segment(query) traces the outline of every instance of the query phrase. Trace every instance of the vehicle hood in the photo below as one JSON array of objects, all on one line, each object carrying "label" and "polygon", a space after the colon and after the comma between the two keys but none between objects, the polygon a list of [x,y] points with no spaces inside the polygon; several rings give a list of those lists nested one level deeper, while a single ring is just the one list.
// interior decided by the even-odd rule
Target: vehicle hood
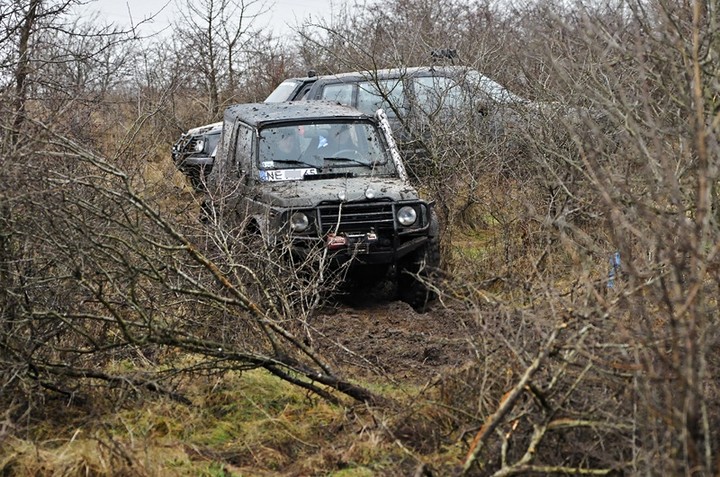
[{"label": "vehicle hood", "polygon": [[[302,207],[313,207],[322,202],[354,202],[368,200],[368,191],[372,191],[372,200],[385,199],[398,200],[411,200],[419,198],[417,191],[406,182],[398,178],[373,178],[356,177],[352,178],[343,178],[265,183],[260,186],[260,199],[264,202],[274,206],[295,208]],[[345,198],[340,198],[343,193]]]}]

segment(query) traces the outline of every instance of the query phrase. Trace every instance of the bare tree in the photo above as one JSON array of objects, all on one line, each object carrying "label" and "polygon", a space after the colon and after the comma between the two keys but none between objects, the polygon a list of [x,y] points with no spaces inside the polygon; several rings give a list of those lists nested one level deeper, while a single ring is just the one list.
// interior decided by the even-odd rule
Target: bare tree
[{"label": "bare tree", "polygon": [[244,66],[250,45],[258,33],[253,30],[255,19],[267,9],[261,0],[189,0],[182,4],[180,19],[177,23],[175,36],[177,43],[175,48],[178,60],[177,67],[185,70],[184,80],[203,89],[206,99],[199,102],[206,111],[206,117],[202,122],[209,122],[218,117],[224,107],[235,102],[239,80],[241,74],[239,70]]},{"label": "bare tree", "polygon": [[[715,294],[716,228],[714,189],[717,175],[717,132],[713,96],[717,82],[711,62],[716,26],[700,2],[687,8],[661,1],[594,5],[534,4],[517,12],[522,26],[522,46],[535,54],[516,56],[526,60],[528,78],[538,74],[537,93],[560,102],[532,130],[531,175],[523,179],[523,206],[504,212],[525,228],[514,243],[523,250],[515,264],[527,268],[506,274],[503,279],[528,291],[523,299],[532,305],[531,322],[542,331],[538,341],[568,334],[550,355],[533,345],[508,343],[509,332],[499,332],[521,364],[514,386],[505,387],[485,412],[464,466],[469,475],[480,467],[494,475],[514,475],[528,472],[610,474],[626,468],[629,473],[711,475],[717,471],[718,436],[716,431],[718,390],[717,367],[713,346],[717,343]],[[550,450],[564,434],[584,455],[554,455]],[[556,336],[546,320],[561,319],[563,332]],[[481,304],[485,321],[496,315]],[[498,282],[486,276],[480,281],[496,287]],[[508,314],[517,327],[519,317]],[[538,69],[542,62],[552,68]]]},{"label": "bare tree", "polygon": [[[98,124],[90,120],[74,128],[72,109],[82,105],[102,106],[113,93],[117,99],[122,91],[106,88],[118,77],[114,62],[95,62],[112,47],[92,32],[71,30],[68,36],[34,33],[32,21],[42,5],[36,4],[18,22],[21,44],[54,40],[55,47],[17,55],[20,63],[8,64],[20,88],[3,103],[2,130],[17,139],[3,142],[0,233],[0,356],[3,378],[0,399],[12,412],[33,413],[33,404],[46,391],[69,397],[81,395],[84,383],[90,380],[166,393],[179,400],[183,398],[161,382],[164,375],[172,380],[172,373],[150,376],[143,373],[113,374],[103,365],[133,350],[150,355],[168,346],[205,356],[203,365],[217,370],[262,368],[333,401],[333,388],[358,400],[373,400],[376,396],[342,378],[306,342],[306,332],[301,317],[318,304],[305,289],[291,294],[268,279],[288,276],[279,269],[261,275],[238,260],[252,258],[250,251],[238,256],[231,233],[218,227],[217,240],[208,242],[207,228],[199,225],[196,215],[182,215],[172,221],[158,211],[166,209],[167,185],[160,195],[146,185],[147,169],[137,167],[138,160],[149,156],[144,129],[162,109],[152,109],[154,98],[145,98],[139,90],[135,124],[128,124],[127,136],[110,151],[109,160],[85,147]],[[29,90],[34,92],[32,108],[28,108]],[[118,118],[121,127],[133,113]],[[23,36],[22,26],[35,35]],[[32,77],[33,89],[23,86]],[[31,64],[36,65],[30,76],[26,69]],[[250,295],[257,288],[263,295]],[[58,16],[65,10],[52,10]]]}]

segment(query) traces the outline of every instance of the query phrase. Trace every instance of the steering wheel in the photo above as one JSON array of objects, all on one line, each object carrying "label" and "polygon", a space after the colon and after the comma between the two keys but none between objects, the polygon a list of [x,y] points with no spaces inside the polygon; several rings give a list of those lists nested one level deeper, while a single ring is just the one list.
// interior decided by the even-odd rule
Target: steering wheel
[{"label": "steering wheel", "polygon": [[342,149],[329,156],[332,158],[340,158],[344,157],[353,158],[362,158],[361,154],[355,149]]}]

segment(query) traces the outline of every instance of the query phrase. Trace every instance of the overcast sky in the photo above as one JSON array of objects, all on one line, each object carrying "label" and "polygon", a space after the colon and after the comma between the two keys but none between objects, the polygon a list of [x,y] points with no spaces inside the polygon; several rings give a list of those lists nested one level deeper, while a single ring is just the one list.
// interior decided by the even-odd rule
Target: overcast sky
[{"label": "overcast sky", "polygon": [[[145,33],[153,33],[161,30],[171,24],[177,13],[177,0],[96,0],[87,6],[89,12],[99,12],[102,20],[122,25],[129,25],[131,16],[134,24],[138,23],[142,20],[157,14],[152,24],[147,26]],[[265,3],[271,10],[261,18],[258,26],[267,25],[274,30],[276,34],[286,34],[291,32],[291,28],[311,16],[314,21],[323,18],[329,19],[331,12],[331,4],[347,0],[266,0]]]}]

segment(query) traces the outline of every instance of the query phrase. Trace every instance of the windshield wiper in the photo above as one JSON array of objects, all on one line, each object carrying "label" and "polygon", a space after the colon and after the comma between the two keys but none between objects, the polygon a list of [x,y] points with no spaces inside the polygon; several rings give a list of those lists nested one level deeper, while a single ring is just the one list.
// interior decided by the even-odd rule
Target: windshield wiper
[{"label": "windshield wiper", "polygon": [[[370,162],[370,163],[351,158],[347,157],[341,157],[325,157],[324,160],[333,160],[345,162],[351,162],[359,165],[366,166],[372,168],[377,165],[382,164],[377,161]],[[334,166],[337,167],[339,166]]]},{"label": "windshield wiper", "polygon": [[319,163],[312,163],[307,160],[293,159],[275,159],[271,162],[275,163],[294,164],[298,164],[305,165],[311,167],[318,168],[322,167],[322,162],[318,164]]}]

